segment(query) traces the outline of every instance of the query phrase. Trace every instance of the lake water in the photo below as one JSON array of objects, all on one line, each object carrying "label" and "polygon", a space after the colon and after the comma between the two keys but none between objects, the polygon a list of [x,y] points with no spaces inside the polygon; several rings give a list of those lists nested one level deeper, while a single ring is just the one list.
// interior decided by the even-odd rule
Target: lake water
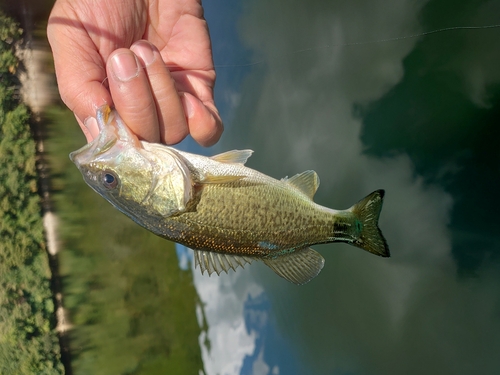
[{"label": "lake water", "polygon": [[375,189],[384,188],[387,194],[379,223],[389,243],[392,257],[385,260],[344,244],[315,246],[327,260],[321,275],[303,287],[292,286],[259,263],[225,276],[209,278],[193,271],[196,288],[205,305],[211,349],[201,347],[205,366],[208,374],[491,374],[500,370],[500,270],[499,201],[496,196],[500,180],[500,100],[500,29],[444,31],[420,37],[383,41],[449,27],[499,24],[500,1],[381,1],[262,1],[240,2],[228,6],[224,1],[205,2],[206,16],[211,30],[218,75],[216,97],[227,128],[214,152],[247,147],[256,151],[246,165],[278,178],[314,168],[322,180],[314,201],[333,208],[346,208]]},{"label": "lake water", "polygon": [[[418,37],[412,35],[459,26],[500,24],[500,1],[386,1],[233,1],[214,0],[203,2],[210,29],[218,78],[215,95],[227,130],[214,148],[204,149],[187,140],[178,148],[210,155],[227,150],[249,148],[256,151],[246,165],[280,179],[313,168],[322,180],[314,201],[332,208],[345,209],[372,191],[383,187],[387,194],[379,223],[391,248],[391,258],[385,260],[345,244],[314,246],[327,260],[321,275],[304,286],[291,285],[259,262],[225,275],[209,277],[191,269],[190,252],[178,247],[179,264],[189,272],[172,272],[175,283],[193,284],[199,297],[182,306],[161,302],[169,312],[197,314],[201,333],[196,333],[206,375],[399,374],[495,374],[500,368],[500,244],[497,189],[500,184],[500,68],[500,28],[448,30]],[[152,303],[175,286],[164,287],[160,279],[163,259],[164,243],[137,239],[96,195],[92,195],[79,178],[80,193],[68,189],[74,213],[87,208],[89,200],[100,202],[90,218],[78,217],[80,224],[103,220],[99,234],[93,237],[80,227],[70,232],[75,244],[61,260],[67,299],[72,314],[75,373],[83,373],[92,361],[100,364],[100,373],[163,374],[160,364],[149,372],[127,353],[148,346],[148,353],[161,353],[167,346],[175,349],[175,342],[150,340],[152,332],[169,331],[174,324]],[[116,326],[116,339],[104,342],[105,351],[86,356],[84,351],[92,349],[92,327]],[[87,269],[98,269],[120,278],[100,276],[80,287],[77,279],[88,277]],[[93,251],[84,253],[77,246],[84,241]],[[82,310],[93,317],[84,320]],[[126,319],[125,310],[135,312]]]}]

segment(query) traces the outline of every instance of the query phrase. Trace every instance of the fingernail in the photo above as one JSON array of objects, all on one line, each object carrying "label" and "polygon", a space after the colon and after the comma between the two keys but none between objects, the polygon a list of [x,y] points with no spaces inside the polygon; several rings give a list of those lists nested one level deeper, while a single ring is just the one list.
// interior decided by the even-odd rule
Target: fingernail
[{"label": "fingernail", "polygon": [[137,60],[134,54],[129,52],[122,52],[124,53],[119,53],[113,56],[111,60],[112,67],[112,71],[115,77],[119,80],[123,82],[129,81],[133,78],[138,76],[139,72],[139,65]]},{"label": "fingernail", "polygon": [[130,48],[143,62],[146,67],[150,65],[156,60],[155,51],[156,50],[154,46],[148,42],[144,41],[138,41]]},{"label": "fingernail", "polygon": [[95,138],[99,135],[99,131],[97,122],[96,118],[92,117],[88,117],[84,120],[83,124],[93,138]]},{"label": "fingernail", "polygon": [[184,93],[182,96],[182,101],[185,113],[188,118],[189,118],[193,117],[194,113],[194,105],[192,101],[195,98],[192,98],[190,94]]}]

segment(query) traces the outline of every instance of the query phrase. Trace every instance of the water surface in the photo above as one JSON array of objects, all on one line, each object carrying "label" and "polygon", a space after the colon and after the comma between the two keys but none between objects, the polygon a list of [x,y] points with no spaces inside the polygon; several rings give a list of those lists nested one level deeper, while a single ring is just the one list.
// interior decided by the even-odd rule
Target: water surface
[{"label": "water surface", "polygon": [[[500,1],[467,2],[435,1],[266,2],[253,0],[229,9],[220,1],[204,5],[212,34],[219,81],[215,92],[226,122],[226,132],[216,149],[251,148],[256,152],[247,165],[278,178],[308,169],[317,170],[322,182],[314,200],[329,207],[346,208],[375,189],[386,188],[386,199],[380,222],[393,254],[390,259],[381,259],[344,244],[316,246],[327,262],[319,277],[299,288],[281,279],[264,266],[257,265],[217,278],[204,277],[194,270],[195,285],[205,305],[211,349],[202,349],[207,374],[351,374],[494,373],[500,366],[500,301],[497,291],[500,284],[497,186],[500,181],[498,142],[500,75],[497,65],[500,48],[500,29],[456,30],[386,42],[370,43],[455,26],[499,24]],[[239,41],[235,37],[228,25],[234,25]]]},{"label": "water surface", "polygon": [[[303,287],[291,285],[260,263],[215,278],[190,271],[189,256],[178,247],[179,262],[187,271],[178,270],[171,245],[137,229],[87,188],[75,168],[66,163],[60,167],[66,180],[64,206],[73,214],[62,217],[70,223],[62,262],[67,304],[71,311],[75,374],[98,373],[158,374],[177,369],[197,369],[211,375],[277,374],[494,374],[500,367],[500,271],[499,204],[495,194],[500,182],[498,142],[500,113],[500,28],[444,31],[421,37],[405,37],[448,27],[500,24],[500,1],[397,0],[355,1],[212,1],[203,3],[210,28],[218,77],[215,95],[227,129],[218,145],[207,151],[188,140],[178,147],[210,155],[231,149],[252,148],[255,152],[246,165],[278,178],[314,168],[322,180],[314,200],[320,204],[339,209],[346,208],[375,189],[386,189],[386,199],[379,223],[391,247],[392,258],[382,259],[345,244],[315,246],[327,260],[321,275]],[[57,147],[75,149],[84,141],[75,125],[68,131],[70,142],[61,142]]]}]

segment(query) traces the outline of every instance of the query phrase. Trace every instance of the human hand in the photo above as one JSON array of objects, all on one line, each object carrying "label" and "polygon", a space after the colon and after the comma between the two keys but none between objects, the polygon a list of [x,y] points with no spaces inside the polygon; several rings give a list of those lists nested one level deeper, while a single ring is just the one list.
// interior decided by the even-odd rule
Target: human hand
[{"label": "human hand", "polygon": [[57,0],[49,18],[47,33],[53,52],[56,72],[61,98],[74,113],[89,142],[99,134],[94,116],[97,108],[106,103],[115,107],[124,121],[139,138],[152,142],[178,143],[189,134],[200,144],[208,146],[217,142],[223,130],[222,123],[214,102],[213,91],[215,76],[208,30],[201,5],[199,0],[133,0],[111,1],[81,0]]}]

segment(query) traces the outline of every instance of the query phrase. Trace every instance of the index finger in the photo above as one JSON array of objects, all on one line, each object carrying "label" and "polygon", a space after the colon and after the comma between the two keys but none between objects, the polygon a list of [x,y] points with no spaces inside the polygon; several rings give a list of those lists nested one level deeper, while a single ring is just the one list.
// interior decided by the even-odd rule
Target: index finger
[{"label": "index finger", "polygon": [[60,94],[63,101],[75,115],[81,127],[89,138],[88,133],[83,125],[87,118],[94,117],[96,108],[104,104],[112,104],[112,100],[109,92],[103,83],[106,77],[105,65],[103,60],[82,24],[68,14],[62,14],[59,8],[55,7],[48,21],[47,36],[53,52],[56,75]]}]

